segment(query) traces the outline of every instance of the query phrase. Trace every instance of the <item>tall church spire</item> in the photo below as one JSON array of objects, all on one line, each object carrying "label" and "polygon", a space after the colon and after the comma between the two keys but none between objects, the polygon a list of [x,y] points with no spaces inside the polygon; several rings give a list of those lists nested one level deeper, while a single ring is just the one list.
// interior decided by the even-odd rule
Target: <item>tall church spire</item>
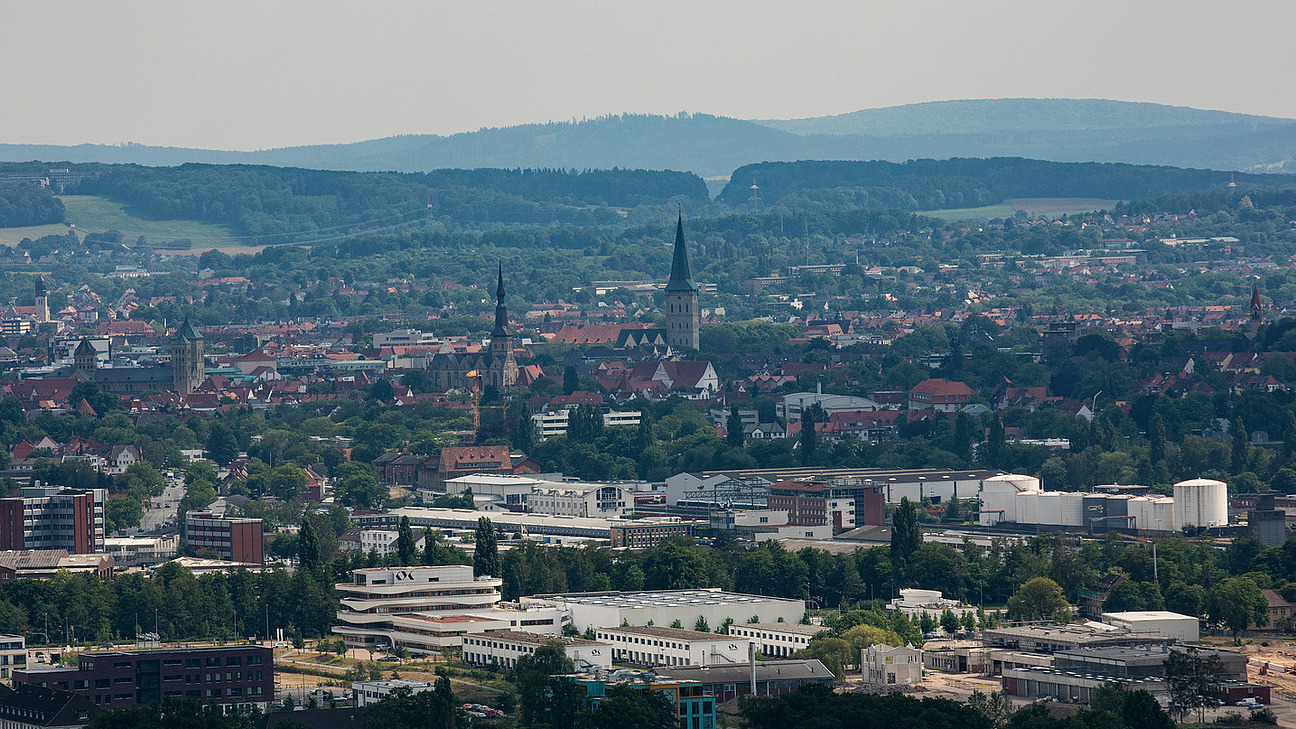
[{"label": "tall church spire", "polygon": [[692,280],[683,230],[681,213],[678,219],[671,272],[668,282],[665,288],[666,292],[677,291],[697,291],[698,287]]},{"label": "tall church spire", "polygon": [[504,302],[505,296],[505,291],[502,273],[502,263],[500,263],[498,270],[497,289],[496,294],[497,302],[495,316],[495,322],[491,337],[509,337],[507,309]]},{"label": "tall church spire", "polygon": [[671,273],[665,289],[665,298],[667,326],[667,342],[673,349],[699,349],[700,313],[698,308],[699,288],[692,279],[687,254],[687,249],[684,238],[681,214],[677,222],[676,238]]},{"label": "tall church spire", "polygon": [[1253,284],[1253,291],[1250,304],[1250,316],[1253,321],[1260,321],[1262,317],[1263,306],[1261,298],[1259,293],[1257,284]]}]

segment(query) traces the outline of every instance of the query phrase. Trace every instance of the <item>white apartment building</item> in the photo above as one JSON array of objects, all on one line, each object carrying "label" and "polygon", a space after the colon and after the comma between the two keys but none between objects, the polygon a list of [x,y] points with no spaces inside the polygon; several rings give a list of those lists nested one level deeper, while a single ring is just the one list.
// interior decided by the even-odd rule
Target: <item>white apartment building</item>
[{"label": "white apartment building", "polygon": [[612,644],[612,660],[617,663],[656,666],[685,666],[738,663],[747,661],[750,641],[745,638],[676,628],[653,626],[601,628],[595,631],[596,639]]},{"label": "white apartment building", "polygon": [[729,635],[749,639],[766,658],[789,658],[802,649],[806,648],[815,635],[824,630],[821,626],[786,623],[756,623],[754,624],[735,624],[730,626]]},{"label": "white apartment building", "polygon": [[[566,434],[568,429],[570,416],[570,407],[533,414],[533,422],[536,436],[540,441],[552,436]],[[603,411],[603,421],[604,427],[626,426],[638,426],[642,419],[642,411]]]},{"label": "white apartment building", "polygon": [[115,567],[129,567],[155,564],[173,559],[179,550],[179,535],[152,537],[141,536],[119,537],[109,537],[105,539],[104,551],[112,555]]},{"label": "white apartment building", "polygon": [[633,496],[631,490],[617,484],[579,483],[551,483],[546,485],[535,486],[527,501],[529,510],[534,513],[577,517],[620,518],[628,515],[633,509]]},{"label": "white apartment building", "polygon": [[[338,541],[339,547],[342,551],[351,552],[359,551],[365,554],[376,552],[381,558],[397,553],[398,530],[376,529],[353,529],[339,537]],[[425,537],[421,531],[415,533],[417,549],[423,549],[425,544]]]},{"label": "white apartment building", "polygon": [[434,689],[435,685],[429,682],[405,679],[391,679],[376,681],[358,681],[351,684],[355,699],[355,707],[361,708],[380,701],[388,696],[397,688],[408,688],[415,694]]},{"label": "white apartment building", "polygon": [[463,660],[470,665],[489,666],[493,664],[506,669],[516,668],[517,660],[523,656],[535,653],[536,649],[550,643],[560,643],[578,671],[587,671],[595,668],[612,669],[612,644],[608,642],[526,632],[506,631],[493,631],[488,633],[468,635],[463,638]]},{"label": "white apartment building", "polygon": [[878,644],[867,647],[861,651],[861,664],[864,683],[876,685],[912,685],[921,683],[923,674],[922,651],[908,646],[898,647]]},{"label": "white apartment building", "polygon": [[0,634],[0,679],[7,680],[11,678],[13,668],[25,669],[27,665],[27,649],[25,645],[25,637],[20,635]]}]

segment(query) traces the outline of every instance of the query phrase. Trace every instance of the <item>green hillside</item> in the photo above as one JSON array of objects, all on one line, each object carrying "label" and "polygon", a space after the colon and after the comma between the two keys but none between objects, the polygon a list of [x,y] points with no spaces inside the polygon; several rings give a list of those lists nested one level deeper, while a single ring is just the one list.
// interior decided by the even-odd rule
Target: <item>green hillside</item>
[{"label": "green hillside", "polygon": [[24,227],[0,228],[0,244],[13,246],[25,238],[35,239],[48,235],[65,235],[71,228],[82,234],[105,232],[112,229],[121,232],[125,243],[132,246],[142,236],[150,246],[165,247],[177,241],[189,240],[194,248],[230,247],[239,245],[243,240],[231,234],[226,226],[187,220],[148,220],[131,214],[122,204],[94,195],[61,195],[61,199],[66,209],[67,223]]}]

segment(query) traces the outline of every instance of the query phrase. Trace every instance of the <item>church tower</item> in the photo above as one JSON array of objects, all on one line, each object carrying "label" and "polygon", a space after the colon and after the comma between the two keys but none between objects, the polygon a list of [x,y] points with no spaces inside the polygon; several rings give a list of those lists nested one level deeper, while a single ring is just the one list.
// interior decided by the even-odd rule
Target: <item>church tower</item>
[{"label": "church tower", "polygon": [[97,352],[88,339],[83,338],[73,354],[75,370],[86,374],[93,377],[93,373],[97,367]]},{"label": "church tower", "polygon": [[1262,320],[1263,304],[1258,289],[1258,285],[1253,284],[1253,291],[1250,304],[1250,319],[1254,322],[1258,322]]},{"label": "church tower", "polygon": [[695,350],[699,348],[700,314],[698,307],[698,286],[692,281],[683,231],[681,214],[677,222],[676,237],[670,278],[665,288],[665,298],[667,313],[667,342],[672,348],[681,349],[691,348]]},{"label": "church tower", "polygon": [[192,394],[202,384],[204,377],[204,337],[186,320],[171,339],[171,362],[173,373],[173,389],[180,394]]},{"label": "church tower", "polygon": [[46,284],[43,276],[38,276],[35,285],[35,321],[38,323],[46,323],[50,321],[50,314],[48,304]]},{"label": "church tower", "polygon": [[490,362],[487,382],[502,391],[513,387],[517,381],[518,369],[513,353],[514,338],[508,324],[508,315],[505,303],[505,292],[501,263],[498,269],[495,320],[490,342]]}]

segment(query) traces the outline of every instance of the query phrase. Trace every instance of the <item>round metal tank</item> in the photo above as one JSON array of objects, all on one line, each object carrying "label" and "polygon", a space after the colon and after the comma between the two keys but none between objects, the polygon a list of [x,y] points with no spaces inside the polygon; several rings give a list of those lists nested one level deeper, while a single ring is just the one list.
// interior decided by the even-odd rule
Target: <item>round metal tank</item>
[{"label": "round metal tank", "polygon": [[1085,525],[1084,512],[1084,500],[1085,494],[1078,492],[1064,492],[1061,496],[1061,525],[1069,527],[1081,527]]},{"label": "round metal tank", "polygon": [[1176,531],[1174,520],[1175,500],[1169,496],[1151,499],[1152,521],[1151,529],[1155,531]]},{"label": "round metal tank", "polygon": [[1211,527],[1226,526],[1228,522],[1227,486],[1224,482],[1208,479],[1191,479],[1174,484],[1174,531],[1182,530],[1184,526]]},{"label": "round metal tank", "polygon": [[1038,519],[1036,523],[1048,525],[1062,525],[1061,506],[1062,493],[1055,491],[1046,491],[1040,493],[1038,497]]},{"label": "round metal tank", "polygon": [[1013,492],[1030,491],[1041,491],[1040,479],[1028,475],[1014,474],[1002,474],[986,478],[982,482],[982,489],[993,488],[1002,488]]},{"label": "round metal tank", "polygon": [[1038,500],[1040,492],[1030,491],[1025,491],[1016,494],[1014,498],[1014,512],[1016,516],[1015,521],[1022,524],[1038,524]]},{"label": "round metal tank", "polygon": [[982,481],[980,495],[981,507],[979,522],[983,525],[992,525],[1000,521],[1013,522],[1017,520],[1014,498],[1019,492],[1038,491],[1038,480],[1033,477],[1015,474],[1004,474],[987,478]]},{"label": "round metal tank", "polygon": [[1130,498],[1127,503],[1128,510],[1128,514],[1133,517],[1133,525],[1136,530],[1151,530],[1152,516],[1151,500],[1146,497],[1139,496]]}]

